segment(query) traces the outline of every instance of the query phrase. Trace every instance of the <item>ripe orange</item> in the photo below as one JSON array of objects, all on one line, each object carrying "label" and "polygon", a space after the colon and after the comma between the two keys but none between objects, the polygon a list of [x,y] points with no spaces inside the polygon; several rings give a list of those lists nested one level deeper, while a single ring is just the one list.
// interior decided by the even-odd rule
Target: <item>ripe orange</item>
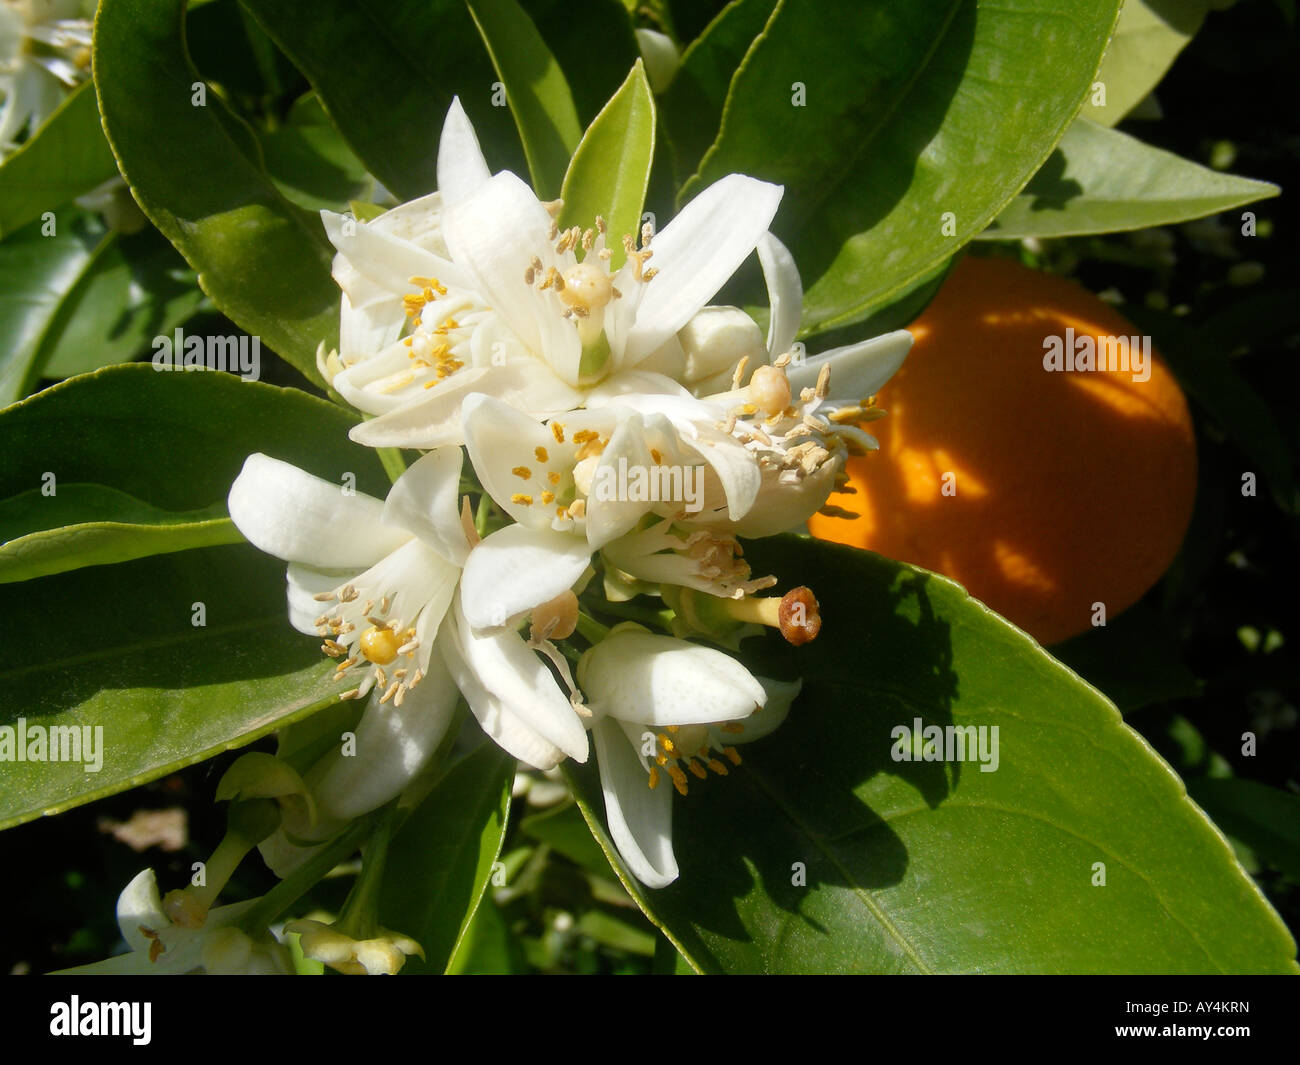
[{"label": "ripe orange", "polygon": [[1080,338],[1133,337],[1138,331],[1109,306],[1076,284],[1004,260],[966,257],[959,263],[927,310],[910,327],[916,342],[902,369],[881,391],[878,402],[889,414],[869,427],[880,442],[880,451],[849,462],[850,483],[857,494],[833,495],[830,502],[861,515],[856,521],[816,515],[810,523],[813,535],[862,547],[951,576],[976,597],[1046,644],[1089,630],[1102,603],[1107,620],[1135,602],[1158,580],[1177,553],[1191,516],[1196,491],[1196,449],[1187,403],[1173,375],[1152,352],[1149,380],[1116,369],[1051,372],[1045,369],[1046,337]]}]

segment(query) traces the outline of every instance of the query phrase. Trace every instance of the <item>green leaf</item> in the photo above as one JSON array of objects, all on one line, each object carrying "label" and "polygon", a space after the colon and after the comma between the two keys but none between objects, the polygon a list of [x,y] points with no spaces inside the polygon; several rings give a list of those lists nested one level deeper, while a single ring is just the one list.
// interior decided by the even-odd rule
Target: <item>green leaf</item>
[{"label": "green leaf", "polygon": [[558,62],[517,0],[465,0],[505,90],[507,101],[522,141],[534,189],[541,200],[556,198],[570,159],[583,133],[570,89]]},{"label": "green leaf", "polygon": [[380,917],[385,926],[411,936],[422,945],[426,958],[410,957],[402,973],[439,973],[448,969],[478,909],[500,851],[508,817],[515,762],[492,743],[486,743],[450,768],[396,835],[390,849],[380,899]]},{"label": "green leaf", "polygon": [[559,64],[569,85],[580,122],[588,125],[617,89],[640,56],[640,51],[628,12],[620,0],[585,0],[581,6],[580,23],[575,27],[575,6],[568,0],[521,0],[521,5]]},{"label": "green leaf", "polygon": [[1119,0],[950,0],[928,4],[899,4],[883,0],[842,0],[808,5],[782,0],[746,55],[730,86],[719,135],[679,197],[682,202],[727,173],[740,172],[785,185],[785,197],[774,224],[777,235],[790,247],[805,278],[804,333],[855,322],[917,284],[988,224],[1045,160],[1084,98],[1115,20]]},{"label": "green leaf", "polygon": [[[689,795],[674,798],[673,837],[682,876],[668,888],[652,892],[623,875],[636,900],[699,970],[711,972],[1295,972],[1295,946],[1284,925],[1171,771],[1103,696],[949,580],[868,553],[805,539],[782,537],[745,545],[753,570],[810,585],[819,597],[823,627],[817,641],[799,649],[767,638],[747,654],[751,667],[769,676],[804,679],[787,721],[769,737],[743,748],[744,763],[726,778],[691,783]],[[895,760],[902,748],[897,727],[998,726],[998,768],[983,772],[984,762]],[[584,811],[609,854],[592,765],[577,773]]]},{"label": "green leaf", "polygon": [[102,241],[73,284],[67,289],[32,365],[42,377],[61,379],[133,359],[150,350],[157,336],[170,336],[205,305],[203,295],[185,261],[158,231],[150,227],[134,235],[112,234]]},{"label": "green leaf", "polygon": [[619,242],[622,234],[636,234],[640,231],[641,213],[649,183],[655,137],[655,104],[641,61],[637,60],[626,80],[583,135],[565,174],[561,194],[565,204],[560,216],[560,226],[589,228],[598,214],[607,220],[611,270],[619,268],[625,255]]},{"label": "green leaf", "polygon": [[1278,195],[1280,188],[1269,183],[1220,173],[1163,150],[1151,147],[1120,131],[1111,130],[1081,118],[1072,123],[1058,147],[1020,195],[1005,208],[981,239],[1017,239],[1025,237],[1052,237],[1121,231],[1175,223],[1228,210],[1257,200]]},{"label": "green leaf", "polygon": [[1284,872],[1290,878],[1300,884],[1300,796],[1250,780],[1233,778],[1227,779],[1197,778],[1187,784],[1194,799],[1213,817],[1224,832],[1246,844],[1259,857]]},{"label": "green leaf", "polygon": [[45,352],[43,344],[66,293],[73,288],[94,257],[96,248],[106,239],[102,226],[79,212],[64,219],[61,226],[56,218],[54,232],[44,236],[45,223],[38,221],[0,243],[0,407],[28,393],[40,376]]},{"label": "green leaf", "polygon": [[343,485],[346,474],[354,476],[357,490],[385,496],[388,481],[374,452],[351,443],[345,434],[354,420],[339,407],[295,389],[275,387],[210,371],[158,372],[148,364],[128,364],[77,377],[0,411],[0,433],[8,443],[0,462],[0,521],[0,532],[8,542],[0,550],[0,581],[18,581],[42,574],[235,539],[224,520],[226,496],[247,455],[259,450]]},{"label": "green leaf", "polygon": [[482,901],[446,970],[448,974],[489,975],[509,975],[527,971],[521,948],[491,896],[487,896]]},{"label": "green leaf", "polygon": [[319,220],[284,199],[263,168],[253,136],[211,91],[197,104],[203,84],[184,48],[184,0],[102,0],[96,19],[94,66],[105,130],[123,172],[143,210],[199,273],[200,286],[230,319],[270,347],[316,384],[322,384],[314,359],[317,345],[337,340],[339,293],[329,273],[333,253]]},{"label": "green leaf", "polygon": [[1083,109],[1088,119],[1111,128],[1137,106],[1158,84],[1183,48],[1200,28],[1208,9],[1210,0],[1125,0],[1117,25],[1096,78],[1105,88],[1105,103],[1099,106],[1093,102],[1091,94]]},{"label": "green leaf", "polygon": [[38,130],[0,165],[0,236],[5,237],[47,211],[51,211],[117,176],[117,166],[103,133],[94,89],[87,83],[73,91]]},{"label": "green leaf", "polygon": [[776,5],[776,0],[733,0],[682,53],[678,71],[661,100],[664,123],[673,152],[675,169],[680,183],[695,173],[703,156],[717,136],[730,83],[748,49],[762,30]]},{"label": "green leaf", "polygon": [[576,806],[569,804],[527,816],[519,824],[520,831],[530,838],[548,844],[553,850],[593,873],[608,877],[611,872],[610,863],[593,838]]},{"label": "green leaf", "polygon": [[352,200],[374,198],[375,188],[364,167],[331,122],[315,94],[308,94],[295,102],[285,123],[260,137],[268,171],[283,195],[297,205],[311,211],[327,210],[346,213]]},{"label": "green leaf", "polygon": [[619,914],[605,910],[593,908],[583,911],[574,926],[574,932],[587,936],[606,947],[651,958],[655,950],[655,936],[643,927],[629,921]]},{"label": "green leaf", "polygon": [[[283,563],[244,545],[202,549],[48,577],[35,582],[0,586],[0,606],[44,636],[24,643],[22,655],[10,657],[0,672],[10,694],[0,712],[0,755],[6,759],[0,805],[0,829],[128,789],[250,742],[336,701],[339,688],[315,641],[292,630],[286,618]],[[92,744],[80,750],[82,761],[48,759],[15,761],[18,748],[31,755],[34,729],[71,728],[83,743],[88,734]],[[205,625],[194,625],[196,603],[205,607]]]},{"label": "green leaf", "polygon": [[22,581],[87,566],[107,564],[192,548],[240,542],[242,538],[220,504],[187,512],[167,511],[110,488],[92,484],[67,484],[59,486],[58,494],[49,498],[36,488],[0,502],[0,583]]},{"label": "green leaf", "polygon": [[389,0],[384,5],[360,4],[333,5],[328,18],[321,17],[319,5],[309,0],[242,0],[245,7],[313,85],[329,115],[366,168],[401,200],[412,199],[436,189],[437,135],[454,94],[458,93],[491,160],[522,171],[517,142],[505,108],[492,106],[494,73],[474,23],[461,0]]}]

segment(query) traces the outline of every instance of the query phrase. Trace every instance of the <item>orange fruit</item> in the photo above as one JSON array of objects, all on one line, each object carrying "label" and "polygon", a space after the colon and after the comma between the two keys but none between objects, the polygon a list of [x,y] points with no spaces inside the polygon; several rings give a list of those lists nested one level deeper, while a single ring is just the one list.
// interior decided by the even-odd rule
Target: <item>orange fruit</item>
[{"label": "orange fruit", "polygon": [[[935,299],[910,328],[916,341],[902,369],[883,388],[877,401],[889,415],[870,425],[881,450],[848,462],[852,494],[832,495],[830,502],[861,515],[855,520],[815,515],[810,524],[814,536],[858,546],[950,576],[982,601],[1045,644],[1075,635],[1131,606],[1157,581],[1177,554],[1192,513],[1196,487],[1196,448],[1186,399],[1170,371],[1119,313],[1073,282],[1040,273],[1008,260],[966,257],[954,270]],[[1131,353],[1149,352],[1144,367],[1130,355],[1126,370],[1114,368],[1115,348],[1103,369],[1088,369],[1082,353],[1110,337],[1129,337]],[[1070,341],[1079,358],[1072,369],[1058,370],[1053,355]]]}]

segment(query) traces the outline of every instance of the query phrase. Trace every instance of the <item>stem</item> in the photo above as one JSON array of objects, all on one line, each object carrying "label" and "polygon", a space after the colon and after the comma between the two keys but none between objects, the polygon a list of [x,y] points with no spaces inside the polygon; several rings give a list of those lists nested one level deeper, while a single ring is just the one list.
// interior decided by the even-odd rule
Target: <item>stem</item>
[{"label": "stem", "polygon": [[252,907],[247,911],[239,922],[239,926],[255,938],[260,936],[270,924],[335,867],[357,849],[367,832],[371,829],[373,818],[364,818],[355,822],[297,869],[268,892]]},{"label": "stem", "polygon": [[599,610],[603,613],[644,624],[648,627],[656,627],[664,631],[669,631],[674,612],[665,607],[658,609],[642,605],[637,605],[632,602],[621,602],[600,601]]},{"label": "stem", "polygon": [[376,448],[376,452],[391,482],[395,483],[406,470],[405,462],[398,448]]},{"label": "stem", "polygon": [[379,892],[382,882],[388,848],[392,837],[398,809],[396,802],[391,802],[385,809],[369,841],[363,850],[362,870],[345,903],[336,925],[339,930],[359,941],[374,938],[378,931],[377,913]]},{"label": "stem", "polygon": [[249,839],[228,831],[205,864],[205,881],[204,886],[191,889],[191,894],[206,907],[210,907],[244,858],[252,848]]},{"label": "stem", "polygon": [[490,495],[485,491],[480,498],[475,518],[475,528],[480,538],[486,538],[492,505]]},{"label": "stem", "polygon": [[581,635],[594,645],[608,636],[610,632],[610,628],[598,622],[583,612],[579,612],[577,624],[577,629]]}]

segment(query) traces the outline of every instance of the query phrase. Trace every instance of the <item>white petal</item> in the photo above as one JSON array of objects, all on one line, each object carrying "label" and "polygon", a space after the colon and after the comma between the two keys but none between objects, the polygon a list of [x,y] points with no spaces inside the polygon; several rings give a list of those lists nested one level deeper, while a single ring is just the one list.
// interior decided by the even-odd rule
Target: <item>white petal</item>
[{"label": "white petal", "polygon": [[[494,397],[475,393],[463,402],[463,424],[466,447],[472,464],[483,486],[497,504],[519,523],[536,528],[549,528],[555,519],[559,503],[542,503],[542,492],[563,487],[549,484],[547,474],[554,471],[563,475],[573,467],[576,450],[570,434],[565,444],[559,444],[549,428]],[[540,447],[547,456],[545,463],[538,458]],[[519,476],[515,470],[527,470],[528,477]]]},{"label": "white petal", "polygon": [[459,487],[464,455],[459,447],[442,447],[429,452],[404,472],[393,486],[385,502],[382,520],[387,524],[412,532],[455,566],[463,566],[470,549],[460,518]]},{"label": "white petal", "polygon": [[702,191],[652,240],[653,265],[660,273],[648,283],[627,341],[625,364],[629,365],[652,352],[686,324],[694,314],[707,304],[756,246],[774,217],[783,192],[782,187],[732,173]]},{"label": "white petal", "polygon": [[117,921],[123,938],[133,951],[148,951],[151,937],[147,937],[140,931],[141,926],[157,933],[172,926],[162,909],[162,904],[153,869],[148,867],[133,878],[119,896],[116,908]]},{"label": "white petal", "polygon": [[773,359],[791,349],[798,331],[802,312],[802,283],[793,256],[779,240],[769,232],[759,241],[756,249],[767,287],[770,311],[767,345],[770,358]]},{"label": "white petal", "polygon": [[437,170],[438,189],[448,207],[465,199],[490,179],[490,171],[482,153],[475,131],[458,98],[454,96],[445,119],[438,145]]},{"label": "white petal", "polygon": [[360,569],[372,564],[411,538],[407,532],[382,524],[383,503],[362,493],[345,494],[343,485],[325,481],[286,463],[256,452],[248,457],[227,498],[230,516],[243,535],[259,549],[287,561],[297,561],[318,568]]},{"label": "white petal", "polygon": [[496,397],[511,407],[541,418],[572,409],[581,402],[580,394],[562,382],[540,361],[528,361],[499,366],[466,368],[456,372],[426,393],[427,397],[355,426],[348,435],[356,442],[373,447],[429,448],[465,442],[462,405],[468,395],[479,392]]},{"label": "white petal", "polygon": [[526,723],[485,687],[466,658],[461,628],[463,623],[456,618],[454,611],[448,618],[438,643],[438,650],[484,732],[509,754],[540,770],[552,769],[564,759],[565,753]]},{"label": "white petal", "polygon": [[578,679],[594,713],[602,712],[621,720],[653,725],[681,725],[739,720],[763,705],[767,696],[762,686],[742,664],[723,652],[671,637],[657,635],[637,629],[621,629],[612,633],[585,654],[579,665]]},{"label": "white petal", "polygon": [[652,507],[654,500],[634,500],[620,497],[631,493],[619,491],[621,478],[626,479],[629,489],[632,476],[646,476],[650,468],[656,465],[650,451],[643,420],[640,415],[634,414],[619,423],[598,460],[593,479],[592,490],[587,499],[586,539],[593,550],[630,531]]},{"label": "white petal", "polygon": [[341,587],[352,571],[323,571],[291,562],[287,570],[287,593],[290,622],[297,631],[313,636],[319,635],[314,620],[330,608],[330,603],[316,600],[314,596]]},{"label": "white petal", "polygon": [[681,443],[697,452],[715,473],[723,488],[727,504],[729,521],[737,521],[750,511],[758,495],[763,476],[756,458],[733,438],[715,430],[702,432],[698,441],[684,436]]},{"label": "white petal", "polygon": [[829,350],[807,359],[800,365],[791,365],[787,370],[792,392],[796,396],[802,388],[814,386],[822,366],[830,364],[829,394],[836,399],[855,400],[874,395],[902,365],[914,340],[908,330],[898,330],[863,342]]},{"label": "white petal", "polygon": [[[421,400],[429,393],[405,387],[387,387],[412,373],[411,348],[397,339],[398,330],[388,329],[381,333],[367,324],[369,317],[368,313],[354,314],[349,315],[348,345],[382,342],[383,346],[366,349],[350,347],[347,354],[361,359],[335,375],[331,384],[351,405],[368,414],[381,415],[411,403],[413,391]],[[399,301],[393,301],[392,314],[400,316]],[[400,326],[400,319],[393,324]]]},{"label": "white petal", "polygon": [[[643,368],[613,374],[588,391],[585,398],[587,407],[597,407],[614,404],[624,400],[634,403],[642,396],[656,396],[677,397],[687,401],[692,398],[689,391],[669,375]],[[658,410],[650,400],[647,407],[634,409]],[[677,343],[674,337],[672,343]]]},{"label": "white petal", "polygon": [[609,830],[624,862],[636,878],[651,888],[662,888],[676,880],[679,873],[671,842],[672,789],[665,779],[653,790],[648,785],[648,777],[637,756],[633,742],[616,721],[602,720],[592,726]]},{"label": "white petal", "polygon": [[723,744],[746,743],[760,739],[774,731],[784,723],[793,702],[801,690],[802,681],[787,682],[763,677],[757,677],[768,698],[761,711],[757,711],[744,720],[734,723],[739,730],[722,733],[717,737]]},{"label": "white petal", "polygon": [[470,288],[466,274],[446,258],[393,235],[375,224],[360,222],[350,217],[323,210],[321,215],[327,236],[336,249],[346,257],[347,264],[364,277],[394,293],[414,291],[411,277],[436,278],[446,285],[462,288]]},{"label": "white petal", "polygon": [[321,816],[344,822],[361,816],[394,799],[426,764],[444,738],[460,694],[440,656],[432,656],[426,675],[414,689],[407,691],[401,706],[379,704],[379,692],[372,695],[356,731],[356,753],[348,758],[336,750],[327,762],[310,774],[313,791]]},{"label": "white petal", "polygon": [[769,467],[763,468],[762,485],[753,507],[740,519],[728,525],[728,529],[738,536],[749,538],[759,538],[791,531],[800,531],[804,523],[825,504],[834,487],[841,468],[840,461],[830,461],[825,463],[812,474],[793,484],[781,483],[779,470]]},{"label": "white petal", "polygon": [[448,210],[444,224],[447,243],[455,262],[471,276],[475,286],[521,340],[538,358],[544,358],[567,384],[576,384],[582,348],[574,326],[560,316],[561,303],[553,291],[541,291],[528,285],[524,279],[533,258],[540,257],[545,265],[555,258],[549,237],[552,218],[529,187],[513,174],[505,170],[493,176],[472,195]]},{"label": "white petal", "polygon": [[[395,343],[400,335],[404,324],[404,313],[400,297],[364,278],[357,275],[344,287],[340,310],[339,353],[346,366],[355,360],[367,358]],[[335,270],[336,279],[341,271]]]},{"label": "white petal", "polygon": [[445,259],[449,258],[441,232],[441,222],[444,206],[444,198],[441,192],[434,192],[390,209],[367,224],[372,228],[431,252]]},{"label": "white petal", "polygon": [[554,598],[577,582],[589,565],[591,549],[585,540],[569,534],[517,525],[511,525],[492,533],[470,552],[461,583],[461,595],[466,617],[472,627],[483,629],[504,626],[518,616]]},{"label": "white petal", "polygon": [[[579,762],[585,762],[588,754],[587,736],[579,717],[538,654],[529,648],[518,634],[511,631],[483,634],[472,633],[459,599],[448,622],[466,666],[482,689],[529,730]],[[474,709],[474,702],[454,664],[449,659],[448,666]]]}]

